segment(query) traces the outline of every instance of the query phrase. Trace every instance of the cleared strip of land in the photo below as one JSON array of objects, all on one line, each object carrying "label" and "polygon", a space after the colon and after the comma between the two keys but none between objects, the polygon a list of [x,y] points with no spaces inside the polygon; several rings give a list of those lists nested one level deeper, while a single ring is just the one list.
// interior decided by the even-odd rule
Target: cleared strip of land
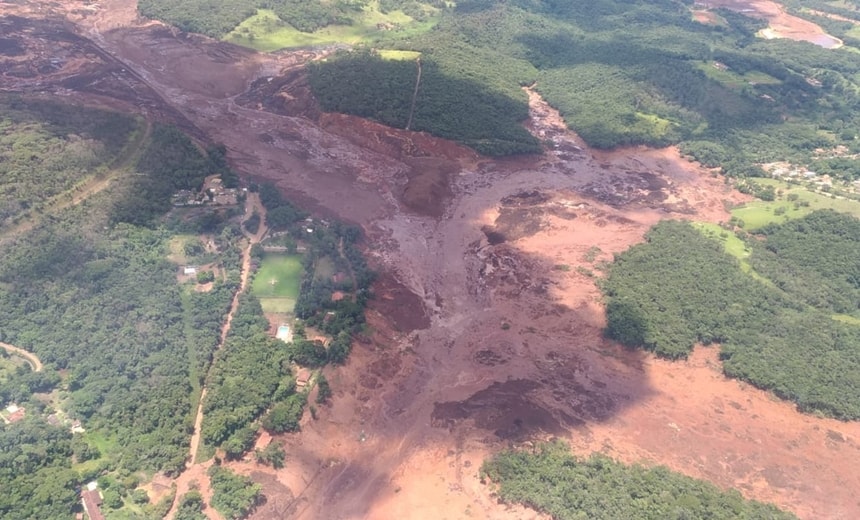
[{"label": "cleared strip of land", "polygon": [[21,357],[26,360],[33,370],[35,372],[39,372],[43,370],[43,364],[36,355],[25,350],[10,344],[0,342],[0,347],[1,347],[11,354]]}]

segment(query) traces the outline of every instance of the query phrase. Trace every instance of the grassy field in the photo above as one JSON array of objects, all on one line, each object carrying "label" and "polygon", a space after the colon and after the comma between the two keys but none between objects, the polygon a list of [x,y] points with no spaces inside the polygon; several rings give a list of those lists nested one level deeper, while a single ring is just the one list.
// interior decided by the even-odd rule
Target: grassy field
[{"label": "grassy field", "polygon": [[196,235],[177,235],[171,238],[169,242],[169,253],[167,259],[172,262],[182,265],[186,264],[188,261],[185,252],[185,246],[190,241],[197,238]]},{"label": "grassy field", "polygon": [[744,74],[739,74],[731,70],[724,70],[716,68],[712,63],[704,63],[697,61],[695,66],[704,73],[707,77],[720,83],[727,87],[737,90],[742,88],[751,83],[760,84],[781,84],[780,80],[762,72],[758,71],[751,71]]},{"label": "grassy field", "polygon": [[[829,195],[812,192],[802,186],[790,184],[776,179],[755,179],[756,184],[773,186],[782,192],[775,201],[770,202],[762,201],[754,201],[732,210],[732,215],[744,222],[744,228],[748,230],[754,230],[771,223],[783,222],[790,219],[802,217],[818,209],[830,209],[840,212],[847,213],[860,218],[860,202],[842,198],[833,198]],[[797,202],[806,202],[809,206],[801,206],[787,199],[789,195],[797,195]]]},{"label": "grassy field", "polygon": [[416,51],[390,50],[379,50],[378,54],[382,59],[396,61],[413,61],[417,59],[421,56],[421,53]]},{"label": "grassy field", "polygon": [[364,10],[362,14],[356,17],[353,25],[332,25],[310,33],[302,32],[285,23],[272,10],[260,9],[255,16],[249,17],[224,38],[229,42],[267,52],[285,48],[336,44],[341,43],[352,45],[371,42],[385,35],[390,31],[379,26],[396,27],[399,35],[414,33],[418,34],[428,31],[435,25],[435,21],[417,22],[400,11],[393,11],[383,15],[378,9],[378,2],[371,2]]},{"label": "grassy field", "polygon": [[324,257],[319,259],[316,263],[315,268],[314,275],[316,280],[330,279],[335,273],[336,268],[334,262],[328,257]]},{"label": "grassy field", "polygon": [[292,311],[299,293],[301,277],[303,270],[301,262],[301,255],[270,254],[265,255],[253,282],[252,293],[260,299],[263,310],[267,312],[288,313]]},{"label": "grassy field", "polygon": [[14,374],[15,370],[20,366],[29,366],[25,360],[17,356],[10,355],[7,357],[0,357],[0,382],[5,382],[10,375]]},{"label": "grassy field", "polygon": [[739,260],[741,269],[755,279],[767,285],[772,285],[771,281],[754,271],[746,259],[752,254],[743,241],[734,232],[723,229],[718,224],[700,222],[696,222],[692,225],[709,238],[715,239],[723,243],[725,251]]}]

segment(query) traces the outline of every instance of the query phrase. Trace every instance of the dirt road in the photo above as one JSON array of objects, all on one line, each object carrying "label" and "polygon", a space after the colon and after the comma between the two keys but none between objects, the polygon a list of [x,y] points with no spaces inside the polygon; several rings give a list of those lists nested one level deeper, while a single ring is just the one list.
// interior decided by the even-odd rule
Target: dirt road
[{"label": "dirt road", "polygon": [[11,354],[19,356],[26,360],[34,372],[39,372],[43,370],[43,365],[36,355],[25,350],[10,344],[0,342],[0,348],[2,348]]},{"label": "dirt road", "polygon": [[[185,471],[175,480],[177,490],[174,502],[166,518],[172,518],[175,514],[180,498],[189,491],[194,483],[199,487],[207,505],[211,498],[206,471],[211,465],[212,460],[206,461],[202,464],[197,459],[200,445],[201,429],[204,416],[204,407],[208,386],[208,375],[212,369],[211,364],[203,384],[194,422],[194,429],[190,441],[189,456]],[[217,360],[217,353],[223,349],[230,330],[233,317],[238,307],[241,296],[246,291],[251,265],[251,248],[264,238],[268,230],[265,221],[266,212],[260,201],[258,194],[249,192],[246,197],[245,210],[242,220],[242,225],[255,213],[262,218],[257,232],[252,235],[245,230],[244,224],[241,228],[246,237],[248,242],[242,253],[240,283],[233,297],[232,302],[221,329],[220,341],[213,356],[213,365]],[[211,507],[206,507],[205,513],[209,519],[220,519],[220,515]]]}]

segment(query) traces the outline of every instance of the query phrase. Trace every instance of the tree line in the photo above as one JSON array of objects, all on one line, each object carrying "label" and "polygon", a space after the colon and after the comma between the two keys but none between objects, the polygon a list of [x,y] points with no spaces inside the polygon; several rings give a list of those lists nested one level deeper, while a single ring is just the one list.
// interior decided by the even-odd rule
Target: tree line
[{"label": "tree line", "polygon": [[718,344],[725,374],[742,379],[797,403],[802,411],[816,410],[845,420],[860,419],[860,400],[853,390],[860,382],[860,327],[832,318],[837,312],[860,317],[857,274],[860,244],[857,240],[858,221],[853,217],[820,210],[798,220],[766,228],[760,236],[748,238],[745,245],[753,252],[748,262],[766,282],[742,271],[737,259],[725,252],[721,243],[705,236],[688,223],[665,220],[647,233],[646,241],[617,256],[602,284],[607,298],[607,335],[629,346],[646,348],[668,358],[684,358],[695,343]]}]

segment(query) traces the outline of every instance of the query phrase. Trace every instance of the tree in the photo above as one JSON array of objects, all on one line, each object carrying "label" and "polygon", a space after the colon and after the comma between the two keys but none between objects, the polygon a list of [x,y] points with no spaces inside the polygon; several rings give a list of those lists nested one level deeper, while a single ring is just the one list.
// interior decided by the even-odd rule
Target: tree
[{"label": "tree", "polygon": [[294,432],[300,429],[299,422],[303,413],[303,408],[306,402],[306,396],[303,394],[293,394],[283,402],[275,404],[268,414],[263,418],[262,425],[268,432],[275,433]]},{"label": "tree", "polygon": [[318,394],[317,392],[316,403],[321,404],[326,403],[332,395],[332,391],[330,386],[327,380],[323,374],[319,374],[317,378],[317,386]]},{"label": "tree", "polygon": [[255,455],[257,462],[265,465],[269,465],[276,469],[280,469],[284,467],[284,461],[286,454],[281,443],[272,442],[262,450],[256,450]]}]

